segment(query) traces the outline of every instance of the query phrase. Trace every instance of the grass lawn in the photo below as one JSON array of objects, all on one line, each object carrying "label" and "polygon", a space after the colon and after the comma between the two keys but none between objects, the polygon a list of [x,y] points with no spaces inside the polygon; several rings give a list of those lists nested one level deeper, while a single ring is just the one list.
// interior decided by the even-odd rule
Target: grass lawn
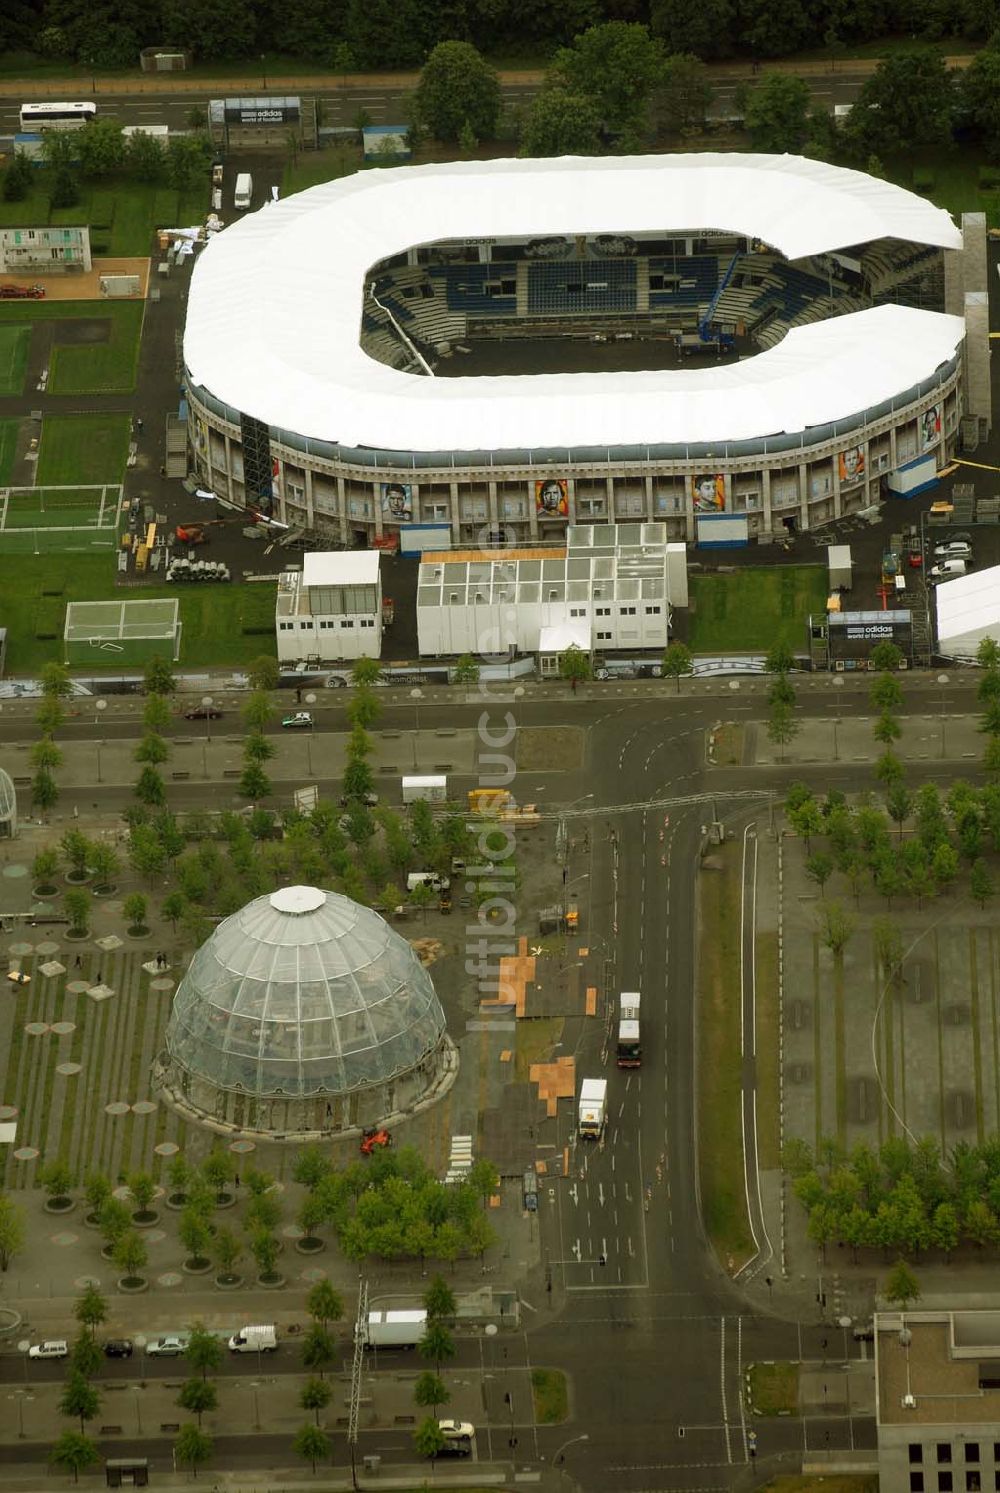
[{"label": "grass lawn", "polygon": [[130,417],[126,414],[86,414],[88,415],[44,416],[36,476],[37,486],[83,485],[94,483],[121,483],[124,474],[130,434]]},{"label": "grass lawn", "polygon": [[789,1362],[753,1363],[749,1369],[750,1395],[754,1410],[758,1415],[798,1414],[799,1364]]},{"label": "grass lawn", "polygon": [[19,395],[23,389],[30,339],[30,328],[22,325],[0,325],[0,395]]},{"label": "grass lawn", "polygon": [[789,1476],[777,1478],[763,1488],[762,1493],[878,1493],[878,1478],[874,1476],[836,1474],[819,1476]]},{"label": "grass lawn", "polygon": [[127,393],[134,390],[144,307],[141,302],[102,303],[86,302],[27,302],[0,305],[0,339],[10,325],[39,321],[57,321],[96,320],[108,323],[108,335],[105,341],[74,344],[60,343],[57,328],[51,353],[48,392],[52,394],[101,393]]},{"label": "grass lawn", "polygon": [[285,162],[282,184],[282,196],[287,196],[316,185],[354,173],[363,167],[361,146],[342,145],[322,149],[317,151],[299,152],[293,165],[291,158]]},{"label": "grass lawn", "polygon": [[566,1420],[568,1416],[568,1397],[566,1376],[562,1371],[547,1369],[536,1369],[531,1372],[535,1419],[538,1424],[555,1424]]},{"label": "grass lawn", "polygon": [[515,1077],[517,1082],[529,1082],[529,1069],[534,1063],[550,1061],[556,1043],[561,1039],[564,1024],[562,1018],[540,1018],[536,1020],[518,1022],[515,1038]]},{"label": "grass lawn", "polygon": [[14,460],[18,430],[20,422],[15,419],[2,419],[0,423],[0,485],[8,485]]},{"label": "grass lawn", "polygon": [[698,1120],[700,1181],[706,1230],[725,1267],[731,1258],[737,1268],[754,1252],[747,1214],[741,1121],[740,982],[740,934],[741,854],[736,842],[712,850],[713,867],[699,872],[700,935],[698,975]]},{"label": "grass lawn", "polygon": [[809,613],[825,612],[827,597],[827,576],[824,566],[740,567],[730,574],[691,575],[690,592],[693,605],[690,629],[690,646],[694,653],[766,651],[780,641],[796,652],[805,650],[807,639],[806,627]]},{"label": "grass lawn", "polygon": [[118,257],[150,255],[154,232],[160,228],[181,226],[202,221],[210,205],[210,186],[207,173],[204,187],[182,194],[172,189],[123,178],[79,182],[80,201],[71,208],[53,209],[50,202],[51,174],[41,170],[28,197],[20,202],[0,202],[0,226],[14,226],[25,223],[51,225],[88,223],[91,228],[91,247],[94,255]]},{"label": "grass lawn", "polygon": [[[23,555],[10,559],[0,554],[0,624],[8,628],[8,672],[27,676],[37,672],[47,660],[63,660],[62,621],[57,639],[37,639],[34,624],[44,590],[62,592],[45,600],[56,605],[63,619],[67,601],[112,599],[123,594],[116,586],[115,554],[106,552],[101,555],[45,556]],[[238,584],[190,589],[150,585],[124,594],[137,599],[168,597],[179,599],[182,628],[181,666],[238,666],[274,650],[266,637],[241,632],[241,615],[247,588]],[[260,584],[248,589],[267,592],[273,607],[277,586]]]}]

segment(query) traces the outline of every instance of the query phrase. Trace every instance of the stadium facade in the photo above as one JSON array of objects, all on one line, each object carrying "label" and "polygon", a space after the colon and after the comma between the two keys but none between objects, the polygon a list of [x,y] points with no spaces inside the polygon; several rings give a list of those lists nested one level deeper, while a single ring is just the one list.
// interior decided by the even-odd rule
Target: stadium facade
[{"label": "stadium facade", "polygon": [[[870,506],[893,471],[929,453],[944,467],[963,433],[989,425],[990,396],[985,218],[967,214],[961,225],[913,193],[853,171],[793,157],[715,154],[586,160],[468,162],[357,174],[269,205],[219,235],[204,251],[193,276],[184,342],[190,444],[196,477],[222,498],[311,531],[332,546],[386,545],[429,528],[435,547],[562,543],[567,524],[662,521],[671,541],[696,539],[700,515],[742,516],[750,538],[814,527]],[[637,371],[451,377],[470,344],[541,338],[604,342],[655,339],[668,344],[674,367]]]}]

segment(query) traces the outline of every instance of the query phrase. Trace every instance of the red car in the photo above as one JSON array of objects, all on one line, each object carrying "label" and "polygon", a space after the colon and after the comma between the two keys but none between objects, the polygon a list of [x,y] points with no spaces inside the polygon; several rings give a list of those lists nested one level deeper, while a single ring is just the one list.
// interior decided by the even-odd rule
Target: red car
[{"label": "red car", "polygon": [[4,285],[0,287],[0,299],[21,299],[25,298],[36,299],[44,298],[45,290],[42,286],[36,285],[31,286]]}]

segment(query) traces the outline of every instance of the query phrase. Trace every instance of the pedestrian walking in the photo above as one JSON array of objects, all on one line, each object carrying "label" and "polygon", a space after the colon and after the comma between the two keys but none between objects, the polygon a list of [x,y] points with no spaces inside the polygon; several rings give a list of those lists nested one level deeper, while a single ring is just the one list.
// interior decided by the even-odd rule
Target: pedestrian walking
[{"label": "pedestrian walking", "polygon": [[135,426],[137,434],[141,434],[143,430],[143,421],[141,417],[137,417],[135,421]]},{"label": "pedestrian walking", "polygon": [[75,966],[77,969],[81,968],[82,960],[81,962],[81,957],[78,953],[75,959]]}]

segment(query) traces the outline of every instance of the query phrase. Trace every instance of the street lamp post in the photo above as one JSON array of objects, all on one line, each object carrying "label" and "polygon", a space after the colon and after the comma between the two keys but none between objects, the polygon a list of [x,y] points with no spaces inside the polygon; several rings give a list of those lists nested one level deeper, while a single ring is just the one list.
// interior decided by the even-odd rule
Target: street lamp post
[{"label": "street lamp post", "polygon": [[[838,730],[840,722],[839,715],[833,717],[833,759],[835,762],[839,760],[838,737]],[[839,692],[843,689],[845,682],[844,677],[838,674],[833,676],[832,683],[833,687]],[[838,700],[837,705],[838,711],[840,707]]]},{"label": "street lamp post", "polygon": [[945,707],[946,703],[944,691],[949,682],[949,674],[942,673],[937,676],[937,683],[941,689],[940,705],[941,709],[940,720],[940,753],[942,760],[945,756],[946,750],[945,734],[946,730],[946,720]]},{"label": "street lamp post", "polygon": [[413,767],[415,773],[418,769],[417,746],[417,741],[419,734],[419,702],[423,697],[422,692],[419,688],[415,688],[410,691],[410,697],[414,701],[415,713],[415,726],[412,744],[413,748]]},{"label": "street lamp post", "polygon": [[206,732],[203,744],[203,760],[204,776],[207,781],[209,775],[207,761],[207,747],[211,740],[211,713],[214,703],[213,696],[205,694],[202,698],[201,702],[205,715]]},{"label": "street lamp post", "polygon": [[[307,771],[309,778],[313,775],[312,752],[312,742],[315,724],[312,718],[310,709],[310,722],[309,729],[306,741],[307,753]],[[315,693],[310,692],[305,695],[305,703],[311,707],[316,703],[317,697]]]},{"label": "street lamp post", "polygon": [[[108,702],[104,698],[100,698],[95,701],[95,729],[101,719],[102,713],[106,710]],[[101,749],[102,743],[100,739],[95,739],[96,752],[97,758],[97,781],[100,785],[102,781],[101,760]]]},{"label": "street lamp post", "polygon": [[566,1450],[571,1446],[580,1442],[586,1442],[590,1439],[588,1433],[583,1433],[565,1441],[559,1448],[554,1455],[552,1461],[552,1465],[561,1467],[565,1459]]},{"label": "street lamp post", "polygon": [[508,1444],[511,1449],[515,1448],[517,1444],[517,1439],[514,1433],[514,1403],[512,1393],[507,1391],[504,1396],[505,1402],[509,1409],[510,1429],[509,1441]]}]

